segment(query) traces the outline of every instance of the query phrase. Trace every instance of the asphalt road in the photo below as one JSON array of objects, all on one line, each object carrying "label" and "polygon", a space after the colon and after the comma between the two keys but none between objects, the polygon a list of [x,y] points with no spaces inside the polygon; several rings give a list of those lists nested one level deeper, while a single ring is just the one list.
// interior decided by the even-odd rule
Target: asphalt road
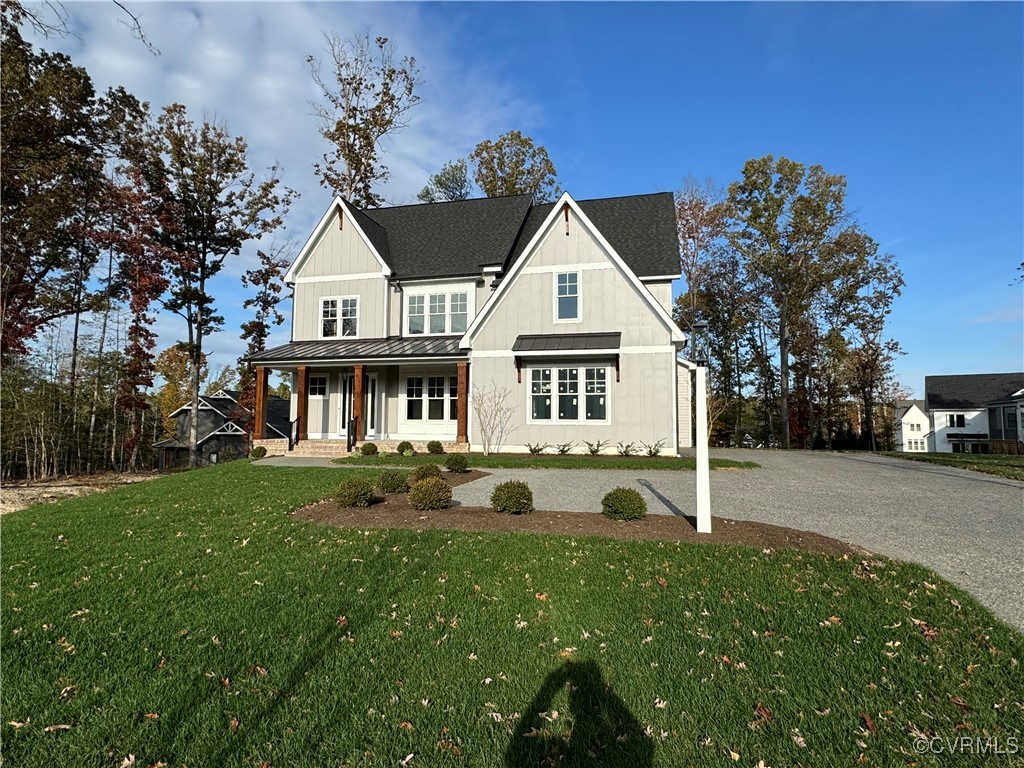
[{"label": "asphalt road", "polygon": [[[718,470],[711,473],[712,514],[716,517],[758,521],[821,533],[878,553],[922,564],[969,591],[1008,623],[1024,631],[1024,483],[958,469],[865,454],[731,450],[712,452],[712,456],[757,461],[763,468],[756,470]],[[512,476],[529,482],[537,508],[571,511],[600,511],[600,498],[615,485],[634,487],[647,498],[650,513],[694,515],[695,473],[688,471],[487,470],[493,475],[453,489],[456,503],[486,507],[495,484]],[[280,459],[259,462],[295,464],[301,460]]]}]

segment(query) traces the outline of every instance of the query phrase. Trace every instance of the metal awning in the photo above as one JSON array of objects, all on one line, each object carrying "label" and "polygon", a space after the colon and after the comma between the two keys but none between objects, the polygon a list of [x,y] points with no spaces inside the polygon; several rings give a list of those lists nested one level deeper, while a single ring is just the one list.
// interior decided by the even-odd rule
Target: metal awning
[{"label": "metal awning", "polygon": [[596,352],[617,352],[620,347],[621,332],[600,333],[554,334],[518,335],[512,347],[512,351],[521,354],[539,354],[555,352],[560,353],[578,352],[585,354],[592,354]]},{"label": "metal awning", "polygon": [[251,355],[247,360],[255,365],[274,366],[285,365],[290,366],[311,363],[341,363],[406,362],[416,360],[449,359],[468,360],[468,352],[460,349],[461,335],[450,336],[420,336],[406,337],[396,336],[380,339],[319,340],[294,342]]}]

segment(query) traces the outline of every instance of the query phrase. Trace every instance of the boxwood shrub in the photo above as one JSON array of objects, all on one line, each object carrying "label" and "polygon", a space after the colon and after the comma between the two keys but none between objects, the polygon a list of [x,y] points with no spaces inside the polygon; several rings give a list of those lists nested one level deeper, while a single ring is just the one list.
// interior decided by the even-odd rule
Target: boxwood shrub
[{"label": "boxwood shrub", "polygon": [[378,446],[374,443],[368,442],[362,444],[360,448],[360,453],[364,456],[374,456],[378,454]]},{"label": "boxwood shrub", "polygon": [[415,452],[413,446],[410,441],[401,441],[398,445],[396,449],[396,453],[403,456],[412,455],[411,453],[407,453],[407,451]]},{"label": "boxwood shrub", "polygon": [[374,488],[370,481],[361,477],[355,477],[343,481],[338,487],[334,495],[335,502],[344,507],[368,507],[374,498]]},{"label": "boxwood shrub", "polygon": [[257,446],[251,449],[250,454],[250,459],[259,459],[265,457],[267,453],[266,447],[262,446]]},{"label": "boxwood shrub", "polygon": [[602,500],[602,513],[609,518],[616,520],[635,520],[644,518],[647,513],[647,505],[640,493],[632,488],[617,487],[604,496]]},{"label": "boxwood shrub", "polygon": [[491,506],[496,511],[511,514],[522,514],[533,510],[533,498],[531,490],[526,482],[515,480],[511,480],[497,485],[492,493],[491,500]]},{"label": "boxwood shrub", "polygon": [[410,476],[412,485],[424,479],[431,478],[440,478],[441,474],[440,467],[434,463],[419,465],[412,472]]},{"label": "boxwood shrub", "polygon": [[419,510],[428,510],[441,509],[449,507],[452,499],[452,487],[440,477],[429,477],[414,484],[409,492],[408,498],[410,505]]},{"label": "boxwood shrub", "polygon": [[440,441],[432,440],[427,443],[427,449],[430,454],[439,455],[445,452],[442,444]]},{"label": "boxwood shrub", "polygon": [[395,469],[387,469],[382,472],[378,481],[379,487],[382,493],[404,493],[408,492],[409,488],[407,481],[409,476],[407,472]]},{"label": "boxwood shrub", "polygon": [[464,473],[469,471],[468,466],[468,460],[465,454],[455,453],[457,454],[450,454],[445,462],[445,466],[448,471],[454,473]]}]

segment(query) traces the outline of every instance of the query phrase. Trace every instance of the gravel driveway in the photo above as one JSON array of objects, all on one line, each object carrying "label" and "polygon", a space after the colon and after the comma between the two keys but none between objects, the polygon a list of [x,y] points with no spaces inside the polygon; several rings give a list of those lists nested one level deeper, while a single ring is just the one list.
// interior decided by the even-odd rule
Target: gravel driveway
[{"label": "gravel driveway", "polygon": [[[855,544],[877,553],[923,564],[971,592],[1005,621],[1024,630],[1024,483],[973,472],[873,455],[737,450],[711,452],[713,457],[753,460],[763,465],[760,470],[717,470],[711,472],[712,515],[718,517],[765,522],[819,533]],[[511,477],[529,481],[537,508],[568,511],[599,511],[601,497],[617,484],[636,488],[647,498],[650,513],[694,515],[695,473],[687,471],[567,470],[522,470],[492,469],[491,476],[453,489],[456,503],[486,507],[495,484]],[[279,460],[293,465],[296,460]]]}]

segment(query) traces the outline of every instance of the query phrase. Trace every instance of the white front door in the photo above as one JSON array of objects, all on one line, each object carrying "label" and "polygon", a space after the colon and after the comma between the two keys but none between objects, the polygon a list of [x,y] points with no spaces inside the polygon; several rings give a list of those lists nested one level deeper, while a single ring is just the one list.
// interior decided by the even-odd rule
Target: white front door
[{"label": "white front door", "polygon": [[[366,439],[375,439],[380,437],[381,398],[377,373],[368,373],[366,379],[363,396],[363,431]],[[350,421],[354,418],[354,408],[355,376],[351,373],[342,373],[340,377],[341,381],[341,390],[339,403],[338,426],[339,437],[347,438]]]}]

